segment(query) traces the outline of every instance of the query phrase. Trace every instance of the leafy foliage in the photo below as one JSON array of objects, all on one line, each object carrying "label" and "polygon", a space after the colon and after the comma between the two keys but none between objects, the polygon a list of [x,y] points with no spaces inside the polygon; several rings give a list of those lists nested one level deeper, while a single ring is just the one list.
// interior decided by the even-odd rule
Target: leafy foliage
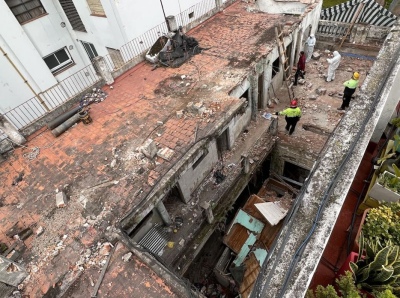
[{"label": "leafy foliage", "polygon": [[400,245],[400,203],[385,203],[376,208],[370,209],[367,216],[365,224],[363,226],[362,231],[365,239],[375,242],[383,247],[388,245],[389,241],[395,245]]},{"label": "leafy foliage", "polygon": [[365,255],[360,254],[356,262],[357,263],[350,262],[350,268],[353,274],[356,285],[360,285],[364,289],[370,291],[375,290],[380,292],[392,288],[395,294],[400,294],[400,247],[396,245],[392,245],[390,241],[387,242],[387,246],[383,246],[379,243],[368,239],[365,239],[361,233],[360,252],[365,251]]},{"label": "leafy foliage", "polygon": [[394,295],[390,289],[386,289],[386,290],[382,292],[378,292],[374,293],[375,298],[396,298],[398,297]]},{"label": "leafy foliage", "polygon": [[395,175],[389,172],[385,172],[379,176],[378,181],[378,182],[386,188],[392,190],[392,191],[400,194],[400,170],[395,164],[391,164],[395,172]]}]

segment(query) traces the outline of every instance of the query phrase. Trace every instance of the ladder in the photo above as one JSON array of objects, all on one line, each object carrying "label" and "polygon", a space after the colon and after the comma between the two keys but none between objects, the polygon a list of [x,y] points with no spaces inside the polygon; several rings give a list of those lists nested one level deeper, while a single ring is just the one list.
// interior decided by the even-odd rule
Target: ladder
[{"label": "ladder", "polygon": [[276,39],[278,46],[279,56],[280,62],[283,67],[284,73],[284,81],[288,91],[290,101],[295,97],[293,87],[292,89],[293,84],[291,81],[292,76],[290,66],[289,59],[286,54],[286,49],[284,44],[284,40],[283,31],[280,24],[279,25],[275,27]]},{"label": "ladder", "polygon": [[350,33],[351,32],[354,25],[358,19],[358,17],[363,9],[365,5],[365,1],[364,1],[360,3],[357,9],[349,27],[348,28],[345,34],[342,38],[337,50],[339,51],[347,37]]}]

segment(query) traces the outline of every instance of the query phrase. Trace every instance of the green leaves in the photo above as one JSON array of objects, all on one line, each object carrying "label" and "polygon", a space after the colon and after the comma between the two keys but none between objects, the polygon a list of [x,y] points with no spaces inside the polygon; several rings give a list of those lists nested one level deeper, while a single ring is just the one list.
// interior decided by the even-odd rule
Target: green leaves
[{"label": "green leaves", "polygon": [[[364,251],[366,253],[358,258],[357,262],[355,263],[350,262],[349,266],[353,274],[356,284],[361,285],[364,289],[371,290],[377,290],[381,291],[390,288],[396,289],[400,283],[400,247],[396,245],[393,245],[391,241],[387,241],[388,246],[383,247],[379,242],[365,238],[362,232],[361,234],[360,241],[360,251]],[[395,290],[395,294],[399,294]]]}]

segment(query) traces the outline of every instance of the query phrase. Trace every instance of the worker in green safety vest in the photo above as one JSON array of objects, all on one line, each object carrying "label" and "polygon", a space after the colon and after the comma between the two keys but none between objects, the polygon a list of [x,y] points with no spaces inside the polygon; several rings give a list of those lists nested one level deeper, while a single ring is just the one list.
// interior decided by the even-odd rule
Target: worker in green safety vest
[{"label": "worker in green safety vest", "polygon": [[358,86],[359,80],[359,76],[360,76],[358,72],[354,72],[352,78],[344,83],[343,85],[345,86],[343,97],[343,99],[341,107],[338,108],[338,110],[344,110],[349,107],[349,104],[353,94]]},{"label": "worker in green safety vest", "polygon": [[295,99],[291,101],[290,107],[280,112],[277,112],[274,114],[279,115],[285,115],[286,124],[285,128],[288,133],[289,131],[289,135],[292,135],[295,129],[297,123],[300,119],[302,114],[300,109],[297,105],[297,99],[296,101]]}]

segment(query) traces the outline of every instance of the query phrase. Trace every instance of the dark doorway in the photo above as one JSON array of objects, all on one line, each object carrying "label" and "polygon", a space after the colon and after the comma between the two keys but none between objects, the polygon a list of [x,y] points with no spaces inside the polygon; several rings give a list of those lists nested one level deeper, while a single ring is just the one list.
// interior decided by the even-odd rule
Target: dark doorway
[{"label": "dark doorway", "polygon": [[305,181],[308,176],[310,172],[310,171],[299,166],[289,162],[285,162],[284,164],[283,179],[293,186],[297,188],[300,188]]},{"label": "dark doorway", "polygon": [[264,87],[263,89],[264,83],[264,72],[260,74],[258,78],[258,109],[262,109],[263,107],[263,103]]},{"label": "dark doorway", "polygon": [[221,158],[223,153],[229,149],[228,136],[228,129],[226,129],[221,135],[217,137],[217,146],[218,154],[219,158]]}]

